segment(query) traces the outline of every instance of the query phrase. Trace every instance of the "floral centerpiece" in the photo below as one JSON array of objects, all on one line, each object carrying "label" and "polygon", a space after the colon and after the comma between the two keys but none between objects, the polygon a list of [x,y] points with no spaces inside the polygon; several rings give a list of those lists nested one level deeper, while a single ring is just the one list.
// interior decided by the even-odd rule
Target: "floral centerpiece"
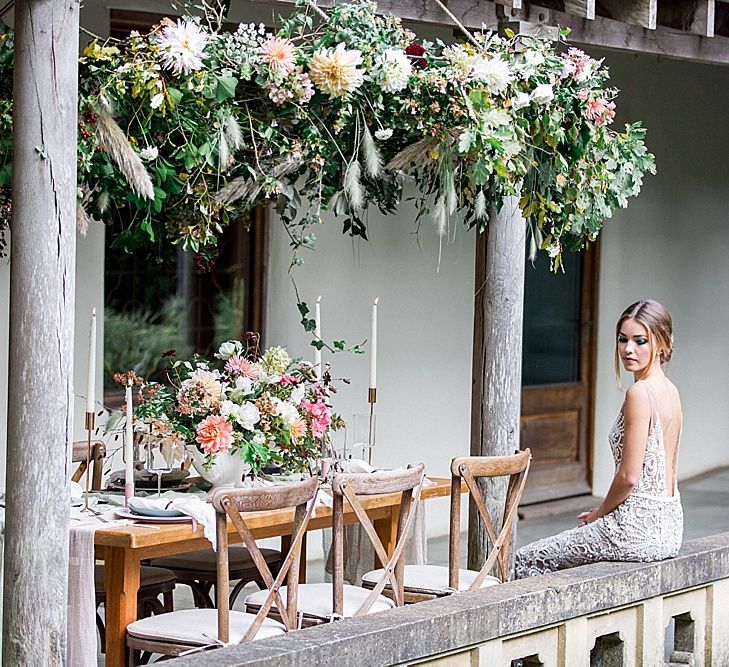
[{"label": "floral centerpiece", "polygon": [[156,440],[165,455],[190,453],[197,468],[204,477],[225,459],[233,458],[240,462],[237,482],[241,478],[244,465],[256,473],[273,461],[289,472],[311,471],[322,455],[331,431],[345,425],[333,411],[329,399],[333,390],[328,372],[318,379],[310,362],[292,360],[283,347],[271,347],[259,355],[257,344],[247,351],[241,341],[226,341],[210,361],[198,356],[190,360],[174,360],[168,373],[169,384],[150,382],[135,376],[134,381],[139,387],[139,403],[134,415],[143,430]]}]

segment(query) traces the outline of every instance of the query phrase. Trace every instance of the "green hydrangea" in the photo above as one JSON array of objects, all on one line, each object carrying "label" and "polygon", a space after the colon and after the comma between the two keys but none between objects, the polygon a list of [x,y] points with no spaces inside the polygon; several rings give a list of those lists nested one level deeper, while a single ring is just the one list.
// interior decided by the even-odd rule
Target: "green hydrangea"
[{"label": "green hydrangea", "polygon": [[269,375],[284,375],[291,362],[291,358],[285,349],[279,346],[275,346],[266,350],[262,358],[261,365],[264,371]]}]

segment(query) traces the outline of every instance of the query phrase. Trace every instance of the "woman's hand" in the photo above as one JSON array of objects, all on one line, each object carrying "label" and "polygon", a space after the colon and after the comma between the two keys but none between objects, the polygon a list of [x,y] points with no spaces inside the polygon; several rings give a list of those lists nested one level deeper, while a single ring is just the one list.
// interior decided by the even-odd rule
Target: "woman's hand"
[{"label": "woman's hand", "polygon": [[577,516],[577,519],[581,521],[579,525],[582,526],[589,524],[593,522],[600,517],[599,508],[591,508],[591,509],[582,513]]}]

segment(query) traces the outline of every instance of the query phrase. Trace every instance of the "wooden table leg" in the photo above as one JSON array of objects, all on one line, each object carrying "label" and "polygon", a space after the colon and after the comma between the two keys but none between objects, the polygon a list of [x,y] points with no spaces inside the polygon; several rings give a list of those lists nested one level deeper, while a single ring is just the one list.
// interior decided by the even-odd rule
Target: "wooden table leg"
[{"label": "wooden table leg", "polygon": [[[388,555],[391,556],[394,552],[397,542],[397,532],[399,512],[399,505],[390,509],[387,516],[373,521],[374,526],[380,540]],[[374,569],[382,568],[384,564],[380,562],[379,558],[375,555]]]},{"label": "wooden table leg", "polygon": [[[308,533],[304,533],[302,537],[302,546],[300,554],[299,569],[299,583],[306,583],[307,550],[307,539]],[[290,550],[292,539],[292,535],[281,535],[281,550],[282,556],[284,559]]]},{"label": "wooden table leg", "polygon": [[137,619],[137,594],[140,582],[140,562],[129,549],[106,547],[104,555],[105,563],[105,589],[106,593],[105,612],[106,638],[106,667],[124,667],[126,663],[126,627]]}]

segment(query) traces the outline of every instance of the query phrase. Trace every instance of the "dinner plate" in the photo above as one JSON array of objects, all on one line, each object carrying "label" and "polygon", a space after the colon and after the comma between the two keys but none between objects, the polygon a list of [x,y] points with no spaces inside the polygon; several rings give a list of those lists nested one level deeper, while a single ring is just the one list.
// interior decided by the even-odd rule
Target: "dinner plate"
[{"label": "dinner plate", "polygon": [[124,508],[116,510],[115,515],[119,518],[130,519],[143,522],[166,523],[175,523],[192,521],[192,517],[188,516],[168,516],[164,517],[156,516],[147,516],[135,514]]},{"label": "dinner plate", "polygon": [[130,500],[128,506],[128,510],[132,513],[136,515],[151,517],[179,517],[186,516],[184,513],[174,508],[165,509],[159,508],[149,508],[137,505],[137,504]]}]

